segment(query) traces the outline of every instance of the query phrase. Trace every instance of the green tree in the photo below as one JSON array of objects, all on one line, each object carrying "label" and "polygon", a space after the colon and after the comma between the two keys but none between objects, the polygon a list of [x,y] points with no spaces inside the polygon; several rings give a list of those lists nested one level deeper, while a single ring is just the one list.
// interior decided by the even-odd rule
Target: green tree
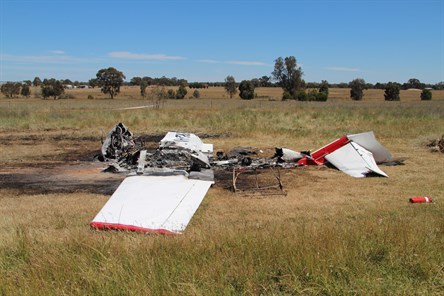
[{"label": "green tree", "polygon": [[272,85],[270,81],[270,77],[266,76],[261,76],[263,77],[259,78],[259,86],[262,87],[268,87]]},{"label": "green tree", "polygon": [[298,66],[296,58],[294,56],[290,56],[283,59],[279,56],[275,61],[274,70],[272,73],[273,78],[277,81],[277,84],[285,91],[283,92],[295,99],[298,97],[298,93],[304,88],[304,82],[302,78],[303,73],[301,67]]},{"label": "green tree", "polygon": [[251,79],[251,83],[252,82],[254,87],[257,88],[255,87],[260,87],[260,82],[258,78],[253,78],[255,79]]},{"label": "green tree", "polygon": [[424,89],[421,94],[421,100],[432,100],[432,94],[431,90],[427,89]]},{"label": "green tree", "polygon": [[144,82],[149,86],[153,84],[153,78],[145,76],[145,77],[142,78],[143,83]]},{"label": "green tree", "polygon": [[37,87],[41,85],[42,84],[42,80],[38,77],[35,77],[32,83],[33,85]]},{"label": "green tree", "polygon": [[140,83],[140,92],[142,97],[145,97],[146,95],[146,89],[148,85],[149,84],[145,81],[143,79]]},{"label": "green tree", "polygon": [[98,82],[96,78],[93,78],[88,81],[88,85],[92,88],[94,88],[98,86]]},{"label": "green tree", "polygon": [[350,92],[350,96],[352,100],[362,100],[364,95],[362,91],[366,88],[366,84],[364,79],[358,78],[356,79],[355,79],[349,83],[349,87],[351,88]]},{"label": "green tree", "polygon": [[181,86],[181,85],[185,87],[189,86],[188,85],[188,81],[185,79],[181,79],[177,80],[177,85]]},{"label": "green tree", "polygon": [[327,97],[328,99],[329,90],[329,86],[328,81],[324,80],[323,81],[322,79],[321,84],[319,88],[319,93],[324,93]]},{"label": "green tree", "polygon": [[384,97],[386,101],[399,101],[400,99],[400,87],[398,83],[392,82],[388,82],[385,87],[385,90]]},{"label": "green tree", "polygon": [[73,83],[70,79],[66,79],[61,81],[63,82],[61,83],[68,85],[73,85]]},{"label": "green tree", "polygon": [[377,82],[374,87],[376,89],[385,89],[386,85],[385,83],[381,83]]},{"label": "green tree", "polygon": [[23,84],[20,92],[21,96],[25,97],[29,97],[31,94],[30,90],[30,86],[26,83],[24,84]]},{"label": "green tree", "polygon": [[2,85],[1,86],[1,93],[3,93],[6,97],[11,98],[19,95],[21,86],[21,83],[13,82],[8,82]]},{"label": "green tree", "polygon": [[416,89],[420,89],[424,88],[424,84],[419,81],[421,80],[414,78],[412,78],[408,80],[408,82],[403,84],[403,88],[405,89],[409,89],[411,88]]},{"label": "green tree", "polygon": [[231,99],[237,92],[236,87],[236,85],[235,78],[232,76],[230,75],[225,78],[225,82],[224,86],[226,91],[230,96]]},{"label": "green tree", "polygon": [[98,86],[101,87],[101,91],[105,94],[109,94],[111,99],[120,92],[120,88],[122,85],[126,77],[123,73],[112,67],[107,68],[99,70],[96,75],[97,79]]},{"label": "green tree", "polygon": [[52,96],[54,100],[58,98],[64,93],[64,89],[62,81],[53,78],[51,79],[44,79],[43,83],[41,85],[42,95],[44,99],[46,99]]},{"label": "green tree", "polygon": [[132,79],[131,77],[130,84],[134,86],[140,85],[138,86],[140,86],[142,82],[142,78],[140,77],[133,77]]},{"label": "green tree", "polygon": [[242,99],[249,100],[254,98],[254,94],[255,86],[253,81],[247,80],[243,80],[239,85],[239,95]]}]

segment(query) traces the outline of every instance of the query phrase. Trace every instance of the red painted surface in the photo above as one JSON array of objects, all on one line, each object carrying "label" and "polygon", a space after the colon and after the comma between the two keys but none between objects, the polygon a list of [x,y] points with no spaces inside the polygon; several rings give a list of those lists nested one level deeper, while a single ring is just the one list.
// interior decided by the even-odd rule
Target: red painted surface
[{"label": "red painted surface", "polygon": [[427,203],[432,202],[432,199],[429,197],[413,197],[408,200],[412,203]]},{"label": "red painted surface", "polygon": [[296,163],[299,165],[322,165],[322,163],[318,163],[309,156],[305,156]]},{"label": "red painted surface", "polygon": [[298,161],[297,164],[304,165],[323,165],[325,162],[325,156],[344,146],[345,145],[350,142],[346,135],[345,136],[341,138],[336,140],[321,148],[312,153],[311,152],[311,156],[306,156]]},{"label": "red painted surface", "polygon": [[165,229],[154,229],[139,227],[138,226],[121,224],[113,223],[91,222],[90,224],[91,228],[102,230],[119,230],[123,231],[142,232],[156,233],[163,234],[179,234]]}]

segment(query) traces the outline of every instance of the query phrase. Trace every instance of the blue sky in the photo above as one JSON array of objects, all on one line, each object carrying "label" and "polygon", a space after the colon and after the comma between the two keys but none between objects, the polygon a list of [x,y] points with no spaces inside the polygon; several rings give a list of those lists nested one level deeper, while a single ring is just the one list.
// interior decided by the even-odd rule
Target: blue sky
[{"label": "blue sky", "polygon": [[404,82],[413,77],[430,84],[444,81],[444,0],[313,0],[309,1],[271,0],[212,0],[166,0],[160,1],[124,0],[0,0],[0,81],[31,80],[35,77],[86,81],[94,77],[99,69],[112,66],[123,72],[129,81],[133,76],[170,77],[184,78],[190,81],[223,81],[228,74],[234,76],[237,81],[271,75],[276,57],[295,56],[304,73],[303,78],[308,82],[326,80],[332,83],[348,82],[358,77],[372,83],[393,81]]}]

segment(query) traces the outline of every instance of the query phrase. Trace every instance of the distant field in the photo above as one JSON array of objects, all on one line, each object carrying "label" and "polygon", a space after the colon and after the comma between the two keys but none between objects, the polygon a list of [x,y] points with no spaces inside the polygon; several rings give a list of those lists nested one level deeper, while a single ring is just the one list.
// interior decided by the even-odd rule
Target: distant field
[{"label": "distant field", "polygon": [[[0,99],[0,285],[0,295],[304,295],[444,295],[444,289],[444,154],[429,152],[424,143],[444,134],[444,91],[433,91],[433,101],[420,101],[418,91],[401,91],[401,102],[385,102],[382,90],[366,90],[363,102],[350,101],[348,89],[330,89],[330,99],[326,102],[280,101],[280,88],[261,88],[257,90],[259,98],[249,101],[228,98],[223,88],[202,89],[200,99],[166,100],[157,111],[151,108],[124,110],[119,108],[150,105],[151,100],[140,98],[138,87],[125,87],[116,99],[109,100],[97,89],[67,90],[75,99],[56,100],[28,99]],[[150,235],[121,232],[97,232],[89,229],[89,223],[110,196],[89,190],[70,190],[54,186],[66,172],[78,167],[88,167],[104,136],[117,122],[123,122],[137,135],[161,135],[170,130],[193,132],[205,136],[204,141],[225,152],[237,146],[252,147],[262,150],[264,156],[271,156],[275,146],[299,150],[314,150],[343,135],[373,130],[380,141],[397,158],[405,160],[405,165],[381,167],[390,177],[357,179],[328,167],[307,167],[284,171],[283,181],[287,196],[252,197],[234,194],[218,182],[209,192],[183,235],[175,236]],[[48,186],[34,192],[26,181],[39,176]],[[430,204],[409,204],[408,199],[414,196],[431,196],[435,201]],[[15,176],[24,187],[7,185],[6,180]],[[88,180],[87,169],[72,176]],[[87,100],[89,94],[96,99]]]},{"label": "distant field", "polygon": [[[109,97],[101,92],[99,87],[93,89],[77,89],[65,90],[66,94],[71,95],[75,98],[80,99],[87,99],[89,94],[96,99],[105,99]],[[282,89],[278,87],[272,87],[262,88],[263,87],[254,89],[259,100],[281,100],[282,96]],[[210,87],[206,89],[197,89],[200,93],[200,99],[220,99],[229,98],[229,96],[226,92],[223,87]],[[129,87],[122,87],[121,92],[115,99],[141,99],[140,90],[139,86],[133,86]],[[346,88],[342,89],[338,88],[331,88],[329,91],[329,100],[333,101],[340,100],[350,100],[350,89]],[[401,101],[420,101],[421,90],[401,90],[400,93]],[[364,101],[371,100],[384,100],[384,90],[371,89],[369,90],[364,90]],[[444,100],[444,90],[432,90],[433,100]],[[194,89],[187,88],[188,92],[186,98],[191,99]],[[31,87],[32,96],[40,91],[40,88]],[[165,87],[166,91],[170,88],[176,90],[178,87]],[[153,88],[154,87],[147,87],[147,93]],[[237,93],[233,99],[240,99]],[[0,94],[0,99],[5,98],[3,94]]]}]

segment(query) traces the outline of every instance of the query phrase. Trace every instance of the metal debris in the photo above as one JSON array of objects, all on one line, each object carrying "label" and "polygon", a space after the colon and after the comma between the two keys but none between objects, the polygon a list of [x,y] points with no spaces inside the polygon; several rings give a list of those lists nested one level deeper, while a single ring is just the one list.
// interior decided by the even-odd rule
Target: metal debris
[{"label": "metal debris", "polygon": [[[242,187],[259,191],[265,188],[274,188],[283,193],[283,187],[279,169],[285,169],[310,164],[321,165],[328,162],[354,177],[364,177],[371,173],[375,173],[383,176],[388,176],[377,167],[377,162],[389,165],[395,165],[400,163],[394,161],[391,155],[376,139],[373,132],[345,136],[323,147],[312,153],[305,151],[300,152],[281,147],[276,147],[274,156],[268,157],[262,157],[262,151],[246,147],[235,147],[227,153],[217,150],[216,159],[213,159],[213,145],[204,143],[197,135],[191,133],[175,132],[168,132],[160,141],[158,147],[149,149],[137,144],[132,134],[125,125],[119,123],[111,130],[102,146],[102,159],[110,164],[105,171],[133,175],[186,175],[188,178],[213,181],[215,173],[222,171],[232,174],[232,189],[236,192]],[[267,173],[273,177],[267,180],[275,180],[274,184],[260,185],[258,176],[267,175],[263,173]],[[444,139],[432,144],[439,147],[443,145]],[[240,182],[241,178],[247,181],[244,183]]]},{"label": "metal debris", "polygon": [[232,175],[232,190],[235,192],[240,192],[244,194],[251,195],[257,195],[261,196],[268,195],[287,195],[283,185],[279,167],[273,169],[271,166],[269,169],[262,169],[247,167],[239,167],[237,168],[233,168]]},{"label": "metal debris", "polygon": [[280,148],[276,147],[275,150],[275,156],[273,157],[277,157],[280,162],[295,162],[301,159],[306,156],[310,156],[310,152],[305,151],[299,152],[295,151],[285,148]]},{"label": "metal debris", "polygon": [[102,145],[101,154],[101,160],[105,161],[111,159],[116,160],[120,160],[127,157],[135,152],[134,148],[136,145],[133,139],[133,135],[126,126],[122,123],[118,123],[108,134],[105,140]]},{"label": "metal debris", "polygon": [[148,149],[142,146],[137,146],[133,138],[133,134],[128,130],[124,124],[119,123],[110,131],[107,138],[102,146],[102,156],[100,160],[108,162],[108,167],[103,171],[107,172],[143,175],[169,175],[184,174],[196,179],[200,178],[205,180],[214,179],[214,173],[210,172],[213,149],[212,144],[204,144],[196,135],[188,133],[170,132],[161,140],[158,149]]},{"label": "metal debris", "polygon": [[[174,132],[169,132],[160,140],[158,148],[147,149],[141,145],[136,145],[133,135],[123,123],[118,123],[109,133],[102,146],[102,161],[108,162],[108,167],[103,171],[115,173],[122,173],[130,175],[186,175],[189,179],[194,179],[210,181],[214,180],[214,170],[232,172],[233,176],[232,190],[237,191],[242,187],[254,187],[256,192],[263,188],[276,188],[282,193],[283,187],[279,171],[270,171],[274,168],[289,168],[297,166],[294,155],[306,155],[283,148],[276,148],[277,153],[271,157],[262,157],[258,155],[263,152],[247,147],[235,147],[227,153],[219,150],[216,154],[216,160],[213,159],[213,144],[204,144],[199,137],[192,133]],[[271,179],[276,181],[272,186],[258,184],[258,176],[268,172],[274,175]],[[248,179],[253,173],[256,177],[251,186],[244,186],[238,179]]]}]

